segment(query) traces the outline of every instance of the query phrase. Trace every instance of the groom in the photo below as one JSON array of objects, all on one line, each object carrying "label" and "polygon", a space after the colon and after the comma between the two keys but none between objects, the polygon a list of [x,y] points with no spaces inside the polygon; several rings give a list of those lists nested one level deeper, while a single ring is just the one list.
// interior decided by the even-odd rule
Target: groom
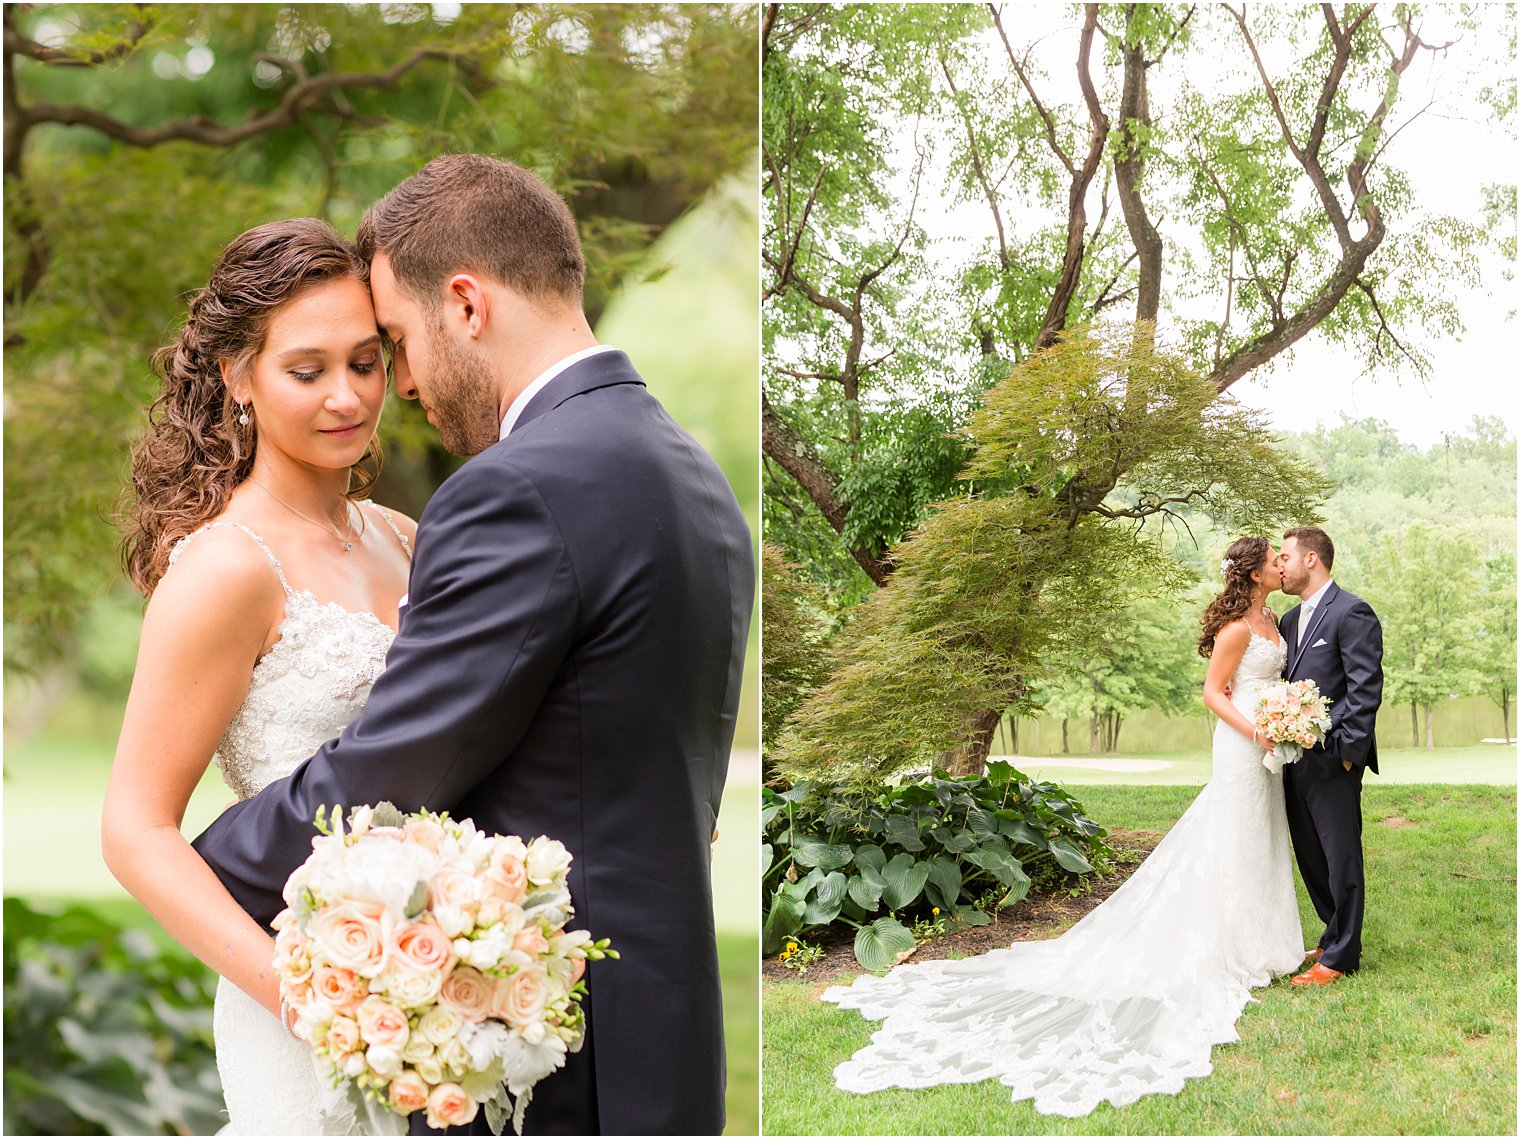
[{"label": "groom", "polygon": [[1287,529],[1279,557],[1284,592],[1301,597],[1301,604],[1283,616],[1281,627],[1287,643],[1286,680],[1311,679],[1330,703],[1332,726],[1322,744],[1307,750],[1298,762],[1285,767],[1285,800],[1290,833],[1300,872],[1316,912],[1326,926],[1317,948],[1308,955],[1315,963],[1291,982],[1299,987],[1330,984],[1359,967],[1365,891],[1361,839],[1361,787],[1364,770],[1378,771],[1374,728],[1382,690],[1382,630],[1370,605],[1330,580],[1335,548],[1327,534],[1315,526]]},{"label": "groom", "polygon": [[[194,845],[246,910],[267,927],[280,908],[284,879],[310,852],[317,807],[390,801],[402,810],[445,810],[488,831],[557,838],[571,850],[575,924],[611,941],[622,957],[590,968],[585,1047],[537,1087],[525,1123],[536,1134],[719,1134],[724,1126],[724,1048],[708,862],[735,722],[755,577],[748,526],[718,465],[663,411],[623,353],[596,344],[581,308],[584,263],[572,214],[550,188],[521,167],[474,154],[438,157],[368,210],[358,232],[381,331],[392,344],[397,393],[419,400],[450,451],[477,456],[438,488],[422,515],[400,629],[363,713],[292,775],[224,813]],[[484,1112],[470,1129],[485,1134]]]}]

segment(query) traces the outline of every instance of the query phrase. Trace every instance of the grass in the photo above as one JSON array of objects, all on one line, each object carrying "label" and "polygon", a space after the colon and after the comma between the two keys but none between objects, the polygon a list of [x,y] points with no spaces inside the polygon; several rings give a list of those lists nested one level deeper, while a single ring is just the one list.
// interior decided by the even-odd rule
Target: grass
[{"label": "grass", "polygon": [[[1282,981],[1264,990],[1242,1016],[1240,1043],[1215,1049],[1213,1076],[1189,1081],[1178,1096],[1148,1096],[1122,1110],[1105,1105],[1083,1120],[1040,1116],[1028,1102],[1011,1104],[1003,1087],[994,1083],[856,1096],[834,1089],[831,1068],[868,1041],[873,1023],[817,1001],[823,985],[798,982],[764,983],[763,1066],[766,1130],[776,1134],[1515,1134],[1516,1117],[1515,793],[1512,789],[1482,786],[1368,784],[1364,800],[1368,904],[1363,970],[1331,988],[1301,993]],[[1196,793],[1188,787],[1093,785],[1080,792],[1089,811],[1106,824],[1160,830],[1172,825]],[[1306,938],[1312,941],[1320,928],[1300,888]]]},{"label": "grass", "polygon": [[[998,757],[1007,758],[1020,770],[1033,777],[1076,786],[1104,784],[1129,785],[1168,784],[1202,786],[1210,778],[1211,754],[1207,748],[1177,751],[1121,751],[1120,755],[1094,758],[1082,755]],[[1379,747],[1380,775],[1368,775],[1366,785],[1446,783],[1515,786],[1517,755],[1514,745],[1477,744],[1434,749]],[[1144,771],[1107,771],[1100,765],[1112,759],[1149,761]]]}]

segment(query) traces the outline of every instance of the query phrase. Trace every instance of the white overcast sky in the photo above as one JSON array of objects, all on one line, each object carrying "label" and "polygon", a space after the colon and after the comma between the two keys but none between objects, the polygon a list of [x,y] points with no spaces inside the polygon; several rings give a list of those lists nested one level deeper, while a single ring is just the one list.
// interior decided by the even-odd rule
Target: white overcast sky
[{"label": "white overcast sky", "polygon": [[[1513,432],[1520,428],[1520,336],[1510,311],[1520,308],[1520,282],[1503,280],[1501,259],[1492,254],[1484,259],[1484,283],[1475,289],[1452,284],[1467,332],[1459,338],[1437,339],[1434,332],[1421,339],[1433,363],[1425,383],[1410,368],[1400,377],[1366,371],[1365,361],[1311,333],[1290,351],[1231,389],[1244,404],[1266,408],[1279,431],[1298,431],[1338,423],[1341,415],[1378,418],[1391,424],[1404,440],[1425,448],[1467,427],[1476,414],[1502,417]],[[1497,130],[1467,98],[1474,79],[1460,74],[1476,66],[1478,81],[1513,80],[1515,63],[1497,36],[1467,36],[1442,60],[1423,53],[1404,78],[1391,126],[1399,130],[1384,159],[1408,172],[1421,214],[1454,215],[1476,223],[1482,220],[1482,188],[1486,183],[1513,182],[1520,173],[1520,154],[1512,130]],[[1004,22],[1016,51],[1037,40],[1036,58],[1049,76],[1043,88],[1055,92],[1056,101],[1078,102],[1074,70],[1078,25],[1073,5],[1021,2],[1005,8]],[[929,257],[959,262],[992,234],[991,217],[983,201],[955,204],[939,196],[940,176],[926,177],[917,215],[934,241]],[[907,201],[912,126],[907,122],[899,133],[899,192]],[[1440,42],[1454,34],[1441,26],[1445,13],[1438,7],[1426,10],[1426,40]],[[988,66],[1007,71],[1006,54],[994,31],[987,34]],[[1198,84],[1209,48],[1195,41],[1189,56],[1190,77]],[[1153,106],[1164,106],[1165,63],[1151,73]],[[1407,214],[1394,213],[1387,242],[1397,242],[1412,222]],[[1015,206],[1004,221],[1016,229],[1020,213]],[[1269,73],[1280,74],[1270,55],[1263,51]],[[1237,41],[1220,45],[1219,53],[1239,50]]]}]

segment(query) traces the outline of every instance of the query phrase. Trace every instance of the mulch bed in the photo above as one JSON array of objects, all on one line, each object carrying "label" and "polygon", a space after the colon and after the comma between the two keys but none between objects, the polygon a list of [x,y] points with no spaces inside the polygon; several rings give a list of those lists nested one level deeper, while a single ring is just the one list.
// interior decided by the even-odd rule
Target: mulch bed
[{"label": "mulch bed", "polygon": [[[1164,837],[1160,832],[1114,829],[1107,840],[1120,856],[1118,868],[1106,877],[1092,879],[1090,889],[1074,897],[1062,892],[1031,894],[1007,910],[995,913],[991,924],[958,930],[920,945],[909,959],[914,961],[973,956],[1020,941],[1045,939],[1059,935],[1117,890]],[[836,925],[811,941],[824,949],[826,953],[801,976],[783,966],[773,954],[762,961],[762,976],[770,980],[801,980],[811,983],[830,983],[862,972],[853,954],[854,928]]]}]

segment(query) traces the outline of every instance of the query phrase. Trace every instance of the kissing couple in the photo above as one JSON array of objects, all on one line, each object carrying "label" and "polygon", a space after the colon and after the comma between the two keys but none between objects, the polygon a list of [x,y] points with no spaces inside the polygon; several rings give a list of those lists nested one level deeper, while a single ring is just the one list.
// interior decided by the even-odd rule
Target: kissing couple
[{"label": "kissing couple", "polygon": [[[1212,1047],[1239,1040],[1236,1025],[1254,989],[1290,973],[1298,990],[1332,984],[1360,967],[1364,896],[1360,801],[1363,772],[1378,771],[1374,724],[1381,698],[1382,628],[1368,603],[1333,582],[1334,544],[1318,526],[1287,529],[1280,554],[1264,536],[1237,538],[1221,560],[1222,587],[1202,616],[1198,652],[1209,661],[1202,700],[1216,716],[1210,780],[1177,823],[1124,884],[1061,937],[1017,944],[975,958],[910,964],[825,991],[823,999],[883,1022],[867,1046],[834,1068],[838,1087],[856,1093],[997,1079],[1044,1114],[1081,1117],[1105,1102],[1121,1108],[1148,1094],[1177,1094],[1186,1081],[1212,1072]],[[1330,728],[1285,769],[1256,723],[1259,702],[1286,682],[1312,681],[1329,705]],[[1290,839],[1308,895],[1325,929],[1306,953],[1290,860]],[[1266,598],[1279,589],[1302,599],[1279,623]]]},{"label": "kissing couple", "polygon": [[[378,803],[471,819],[482,831],[558,839],[574,858],[568,881],[578,920],[619,949],[621,961],[587,970],[585,1044],[535,1090],[527,1134],[717,1134],[723,1129],[724,1052],[709,859],[732,740],[755,580],[749,530],[720,467],[654,400],[625,354],[597,343],[583,313],[584,258],[567,205],[531,172],[492,157],[438,157],[367,210],[352,245],[321,220],[295,219],[258,226],[229,243],[173,343],[153,357],[163,386],[131,465],[134,499],[125,520],[124,567],[147,601],[139,655],[103,813],[103,849],[110,869],[172,935],[221,976],[213,1021],[231,1134],[321,1134],[331,1095],[283,1016],[270,932],[287,878],[311,852],[317,808]],[[366,499],[390,357],[396,394],[420,401],[447,450],[474,457],[437,489],[417,522]],[[178,832],[186,804],[213,754],[237,800],[191,845]]]}]

